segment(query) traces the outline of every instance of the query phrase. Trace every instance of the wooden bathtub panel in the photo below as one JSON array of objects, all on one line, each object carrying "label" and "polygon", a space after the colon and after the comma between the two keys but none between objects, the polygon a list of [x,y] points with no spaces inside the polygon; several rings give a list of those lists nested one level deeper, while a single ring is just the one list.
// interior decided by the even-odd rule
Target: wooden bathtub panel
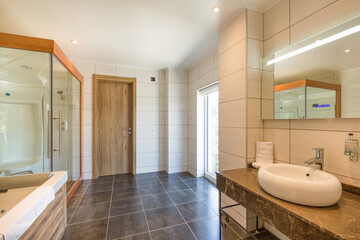
[{"label": "wooden bathtub panel", "polygon": [[55,198],[47,207],[37,219],[30,227],[20,238],[20,240],[36,239],[47,240],[56,240],[61,239],[64,233],[66,226],[67,217],[66,204],[66,189],[65,185],[56,193]]}]

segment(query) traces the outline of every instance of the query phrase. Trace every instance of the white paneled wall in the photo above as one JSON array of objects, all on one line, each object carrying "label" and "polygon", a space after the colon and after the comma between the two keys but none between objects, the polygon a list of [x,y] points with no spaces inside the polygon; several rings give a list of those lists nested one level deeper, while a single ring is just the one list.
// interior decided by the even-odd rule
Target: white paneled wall
[{"label": "white paneled wall", "polygon": [[167,111],[166,115],[167,143],[167,160],[166,171],[169,173],[187,171],[187,131],[188,127],[187,116],[188,116],[187,109],[187,95],[188,97],[187,75],[186,71],[181,71],[169,69],[165,71],[166,81],[166,106]]},{"label": "white paneled wall", "polygon": [[213,83],[218,81],[218,55],[216,49],[188,71],[188,82],[187,80],[188,88],[188,97],[187,101],[188,111],[188,149],[187,153],[188,163],[188,171],[193,175],[199,177],[204,175],[204,98],[198,94],[198,90]]},{"label": "white paneled wall", "polygon": [[[339,178],[341,182],[353,185],[360,186],[360,163],[353,163],[343,154],[344,150],[344,142],[349,132],[354,132],[355,138],[360,138],[360,119],[334,119],[302,120],[264,120],[264,140],[274,142],[274,157],[277,162],[282,162],[302,165],[305,160],[314,156],[313,147],[323,147],[325,150],[325,170],[334,174]],[[264,57],[287,46],[295,43],[354,17],[360,15],[360,0],[323,0],[319,1],[303,0],[281,0],[279,3],[264,13]],[[354,75],[352,71],[341,73],[337,77],[337,81],[344,85],[344,90],[349,92],[343,96],[342,100],[352,102],[357,102],[357,106],[352,107],[351,111],[358,111],[359,100],[352,97],[351,90],[358,89],[358,85],[347,88],[347,81],[351,82]],[[344,114],[351,117],[350,113],[345,107]],[[359,71],[355,68],[353,71]]]},{"label": "white paneled wall", "polygon": [[[88,179],[92,178],[92,146],[93,142],[92,135],[92,74],[98,74],[127,77],[135,77],[137,82],[137,123],[136,121],[137,133],[136,137],[137,143],[137,151],[136,155],[137,163],[136,173],[148,172],[165,170],[166,158],[166,145],[165,122],[166,111],[165,96],[166,92],[165,85],[165,79],[160,77],[160,72],[156,70],[137,69],[119,66],[80,62],[75,62],[74,64],[84,77],[84,110],[83,133],[84,178]],[[150,82],[151,76],[156,78],[155,82]]]}]

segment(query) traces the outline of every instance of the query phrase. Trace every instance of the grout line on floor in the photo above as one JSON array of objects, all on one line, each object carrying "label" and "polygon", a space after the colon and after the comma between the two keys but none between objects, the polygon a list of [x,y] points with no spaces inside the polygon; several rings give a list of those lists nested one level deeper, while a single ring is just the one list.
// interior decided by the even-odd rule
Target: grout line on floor
[{"label": "grout line on floor", "polygon": [[184,222],[187,226],[193,235],[196,240],[198,240],[196,236],[190,227],[181,213],[175,203],[170,196],[166,191],[166,190],[161,182],[161,186],[164,188],[165,192],[169,195],[168,196],[173,203],[178,212],[184,221]]},{"label": "grout line on floor", "polygon": [[108,219],[108,217],[103,217],[101,218],[93,219],[79,222],[75,223],[68,224],[68,226],[72,226],[85,223],[94,222],[95,221]]},{"label": "grout line on floor", "polygon": [[[142,207],[142,210],[134,212],[112,216],[110,216],[111,212],[111,208],[113,200],[112,198],[114,194],[115,186],[115,180],[115,176],[113,176],[112,187],[110,197],[109,213],[107,218],[102,218],[94,219],[87,221],[70,224],[67,225],[67,227],[73,225],[95,221],[108,219],[106,230],[106,237],[108,237],[109,231],[109,226],[110,218],[133,214],[143,212],[146,220],[147,226],[148,231],[118,238],[118,240],[125,237],[129,237],[144,234],[149,233],[151,240],[152,238],[151,232],[157,231],[163,229],[170,228],[186,224],[195,238],[197,240],[196,236],[189,224],[191,223],[200,221],[214,217],[219,217],[217,214],[216,215],[198,219],[187,222],[177,206],[189,203],[201,201],[208,207],[211,212],[215,212],[208,203],[205,202],[207,198],[201,198],[196,192],[196,188],[192,188],[187,185],[185,181],[194,180],[197,178],[188,179],[184,179],[184,180],[177,176],[180,180],[164,182],[160,181],[160,178],[169,175],[164,175],[156,176],[151,176],[153,179],[154,177],[160,182],[155,185],[160,185],[166,191],[160,193],[145,195],[144,196],[140,194],[138,196],[115,200],[113,201],[118,201],[135,198],[140,198]],[[184,222],[179,224],[174,225],[156,229],[150,230],[149,224],[146,215],[146,211],[164,208],[167,207],[173,207],[173,206],[177,209]],[[165,193],[173,205],[157,207],[145,210],[143,200],[144,197],[149,196],[153,196],[164,195]],[[199,199],[195,200],[176,204],[173,200],[170,195],[171,193],[180,192],[190,192],[189,190]],[[164,184],[170,184],[174,182],[181,182],[190,188],[184,189],[180,189],[176,191],[167,191],[164,186]],[[86,184],[84,191],[80,199],[75,208],[74,212],[69,220],[69,224],[74,217],[77,210],[80,204],[83,199],[86,192],[91,184],[92,183]],[[227,227],[239,237],[243,239],[239,233],[227,223]],[[136,186],[127,187],[118,189],[127,189],[134,188],[139,189],[139,186],[135,177]],[[206,191],[207,187],[199,187]],[[95,204],[87,204],[82,206],[90,206]],[[156,183],[151,184],[145,184],[140,186],[152,185]],[[101,203],[94,203],[97,204],[103,204],[109,202],[103,202]]]},{"label": "grout line on floor", "polygon": [[[75,214],[77,210],[77,209],[79,206],[85,194],[85,193],[87,190],[89,186],[89,184],[87,184],[87,185],[84,192],[81,197],[77,205],[73,207],[75,208],[75,209],[71,217],[67,223],[67,224],[66,228],[69,224],[70,226],[71,221]],[[66,205],[67,207],[68,209],[68,204]]]},{"label": "grout line on floor", "polygon": [[[206,201],[205,203],[205,199],[201,198],[193,189],[191,189],[193,192],[200,200],[201,201],[207,206],[210,210],[211,211],[217,215],[218,217],[218,213],[212,209],[212,208]],[[220,204],[219,202],[218,205]],[[219,206],[218,207],[219,209]]]},{"label": "grout line on floor", "polygon": [[[150,228],[148,222],[146,213],[143,202],[142,196],[139,190],[140,198],[141,202],[143,211],[145,218],[145,219],[147,226],[149,232],[150,238],[152,240],[152,237],[150,233]],[[137,187],[138,186],[139,186],[137,182],[136,180]]]},{"label": "grout line on floor", "polygon": [[162,230],[175,227],[183,225],[187,224],[185,223],[187,222],[183,223],[175,224],[174,225],[163,227],[151,230],[150,233],[153,232],[160,230]]},{"label": "grout line on floor", "polygon": [[[218,214],[211,208],[211,206],[204,201],[205,200],[201,198],[194,190],[194,189],[189,186],[182,180],[185,185],[187,185],[192,192],[196,194],[195,195],[209,208],[209,210],[214,212],[215,214],[215,216],[211,216],[213,217],[217,216],[216,217],[220,218]],[[243,239],[237,231],[232,228],[229,224],[227,224],[234,233],[239,237],[240,237],[240,240]],[[194,220],[196,221],[191,221],[193,222],[198,221],[200,220]],[[215,184],[211,182],[211,184],[215,185]],[[220,231],[219,234],[221,234]],[[204,189],[206,188],[201,188]],[[188,178],[187,180],[189,180]],[[220,204],[219,202],[218,204]],[[181,205],[180,203],[179,205]],[[205,219],[207,219],[206,217]]]},{"label": "grout line on floor", "polygon": [[108,237],[109,225],[110,219],[110,215],[112,204],[112,199],[114,188],[114,184],[115,176],[113,176],[112,188],[110,198],[110,202],[108,215],[108,219],[107,223],[106,232],[105,239],[109,238]]},{"label": "grout line on floor", "polygon": [[111,239],[114,240],[120,240],[125,238],[134,237],[135,236],[144,234],[149,233],[149,234],[151,238],[150,232],[148,231],[143,232],[139,233],[126,236],[119,238]]},{"label": "grout line on floor", "polygon": [[111,216],[107,217],[109,218],[113,218],[123,216],[134,214],[143,212],[143,210],[139,210],[141,211],[137,211],[128,213],[122,214]]}]

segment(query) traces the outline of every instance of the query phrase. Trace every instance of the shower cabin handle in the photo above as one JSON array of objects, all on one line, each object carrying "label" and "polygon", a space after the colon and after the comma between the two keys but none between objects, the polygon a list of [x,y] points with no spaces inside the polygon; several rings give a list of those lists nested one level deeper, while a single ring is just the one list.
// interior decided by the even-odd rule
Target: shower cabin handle
[{"label": "shower cabin handle", "polygon": [[47,159],[50,159],[50,112],[48,109],[47,114]]},{"label": "shower cabin handle", "polygon": [[59,153],[59,158],[61,158],[61,150],[62,134],[61,135],[62,127],[62,112],[63,111],[59,110],[59,117],[55,117],[52,119],[57,120],[59,120],[59,148],[54,148],[53,150],[54,152],[58,151]]}]

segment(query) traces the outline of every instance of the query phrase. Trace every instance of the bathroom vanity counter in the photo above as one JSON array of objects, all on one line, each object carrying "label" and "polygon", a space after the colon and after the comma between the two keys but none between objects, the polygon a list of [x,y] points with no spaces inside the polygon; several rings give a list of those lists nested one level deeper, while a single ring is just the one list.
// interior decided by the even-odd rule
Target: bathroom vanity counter
[{"label": "bathroom vanity counter", "polygon": [[243,206],[293,240],[305,240],[352,239],[360,239],[360,195],[344,191],[341,198],[335,206],[319,208],[320,207],[308,207],[288,202],[274,197],[262,190],[259,184],[257,175],[258,170],[250,168],[238,169],[222,171],[217,173],[217,188],[222,192]]}]

